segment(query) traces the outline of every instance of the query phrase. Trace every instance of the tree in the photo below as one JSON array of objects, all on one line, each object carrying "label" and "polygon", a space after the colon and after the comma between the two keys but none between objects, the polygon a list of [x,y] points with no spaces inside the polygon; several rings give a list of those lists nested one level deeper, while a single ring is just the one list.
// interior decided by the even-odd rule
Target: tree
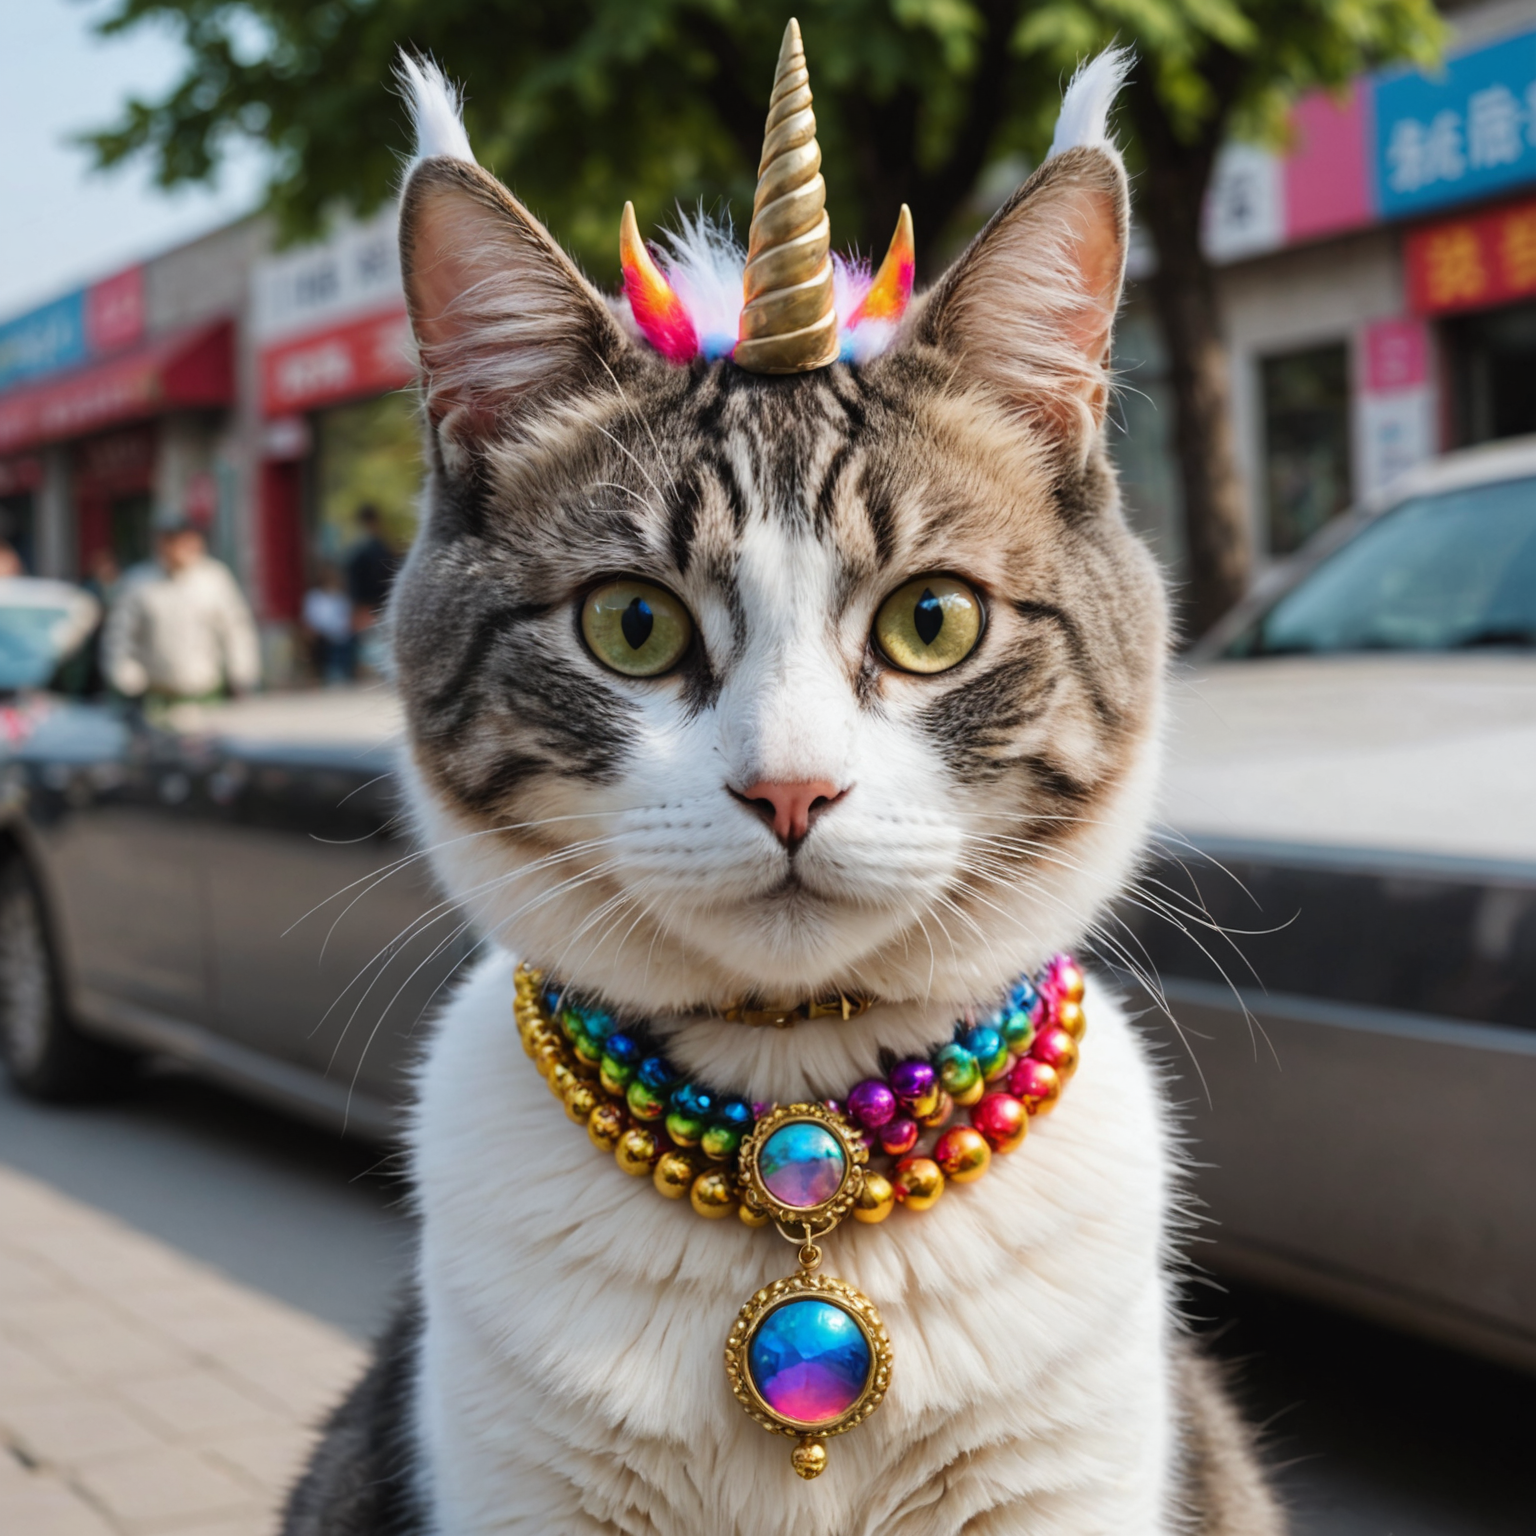
[{"label": "tree", "polygon": [[632,197],[645,225],[662,221],[675,200],[750,204],[768,89],[785,18],[798,9],[806,35],[836,241],[879,254],[905,201],[919,230],[919,258],[929,275],[980,218],[974,193],[984,170],[1011,154],[1039,158],[1047,144],[1064,73],[1116,37],[1139,53],[1121,117],[1140,182],[1138,211],[1158,254],[1150,291],[1169,353],[1190,565],[1185,624],[1198,634],[1241,594],[1249,573],[1247,526],[1236,472],[1216,287],[1199,245],[1199,215],[1217,148],[1231,133],[1278,136],[1288,101],[1312,86],[1338,86],[1374,63],[1433,57],[1440,28],[1429,0],[799,0],[459,0],[120,0],[98,25],[106,34],[155,23],[179,28],[188,52],[185,74],[160,100],[129,102],[119,122],[89,137],[102,166],[147,154],[163,186],[212,177],[231,136],[250,136],[271,147],[270,203],[288,233],[310,233],[338,209],[366,212],[391,194],[410,146],[390,78],[397,46],[432,54],[466,89],[466,123],[479,157],[529,201],[602,279],[616,276],[616,211]]}]

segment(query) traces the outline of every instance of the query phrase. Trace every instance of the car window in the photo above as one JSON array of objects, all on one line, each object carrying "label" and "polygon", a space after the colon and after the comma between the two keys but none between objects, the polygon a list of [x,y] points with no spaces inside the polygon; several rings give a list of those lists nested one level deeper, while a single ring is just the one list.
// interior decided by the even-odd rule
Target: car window
[{"label": "car window", "polygon": [[72,617],[67,609],[39,606],[0,606],[0,690],[44,687],[48,683],[61,659],[64,642],[73,629]]},{"label": "car window", "polygon": [[1385,513],[1316,567],[1227,648],[1232,656],[1379,650],[1454,650],[1475,647],[1536,647],[1536,477],[1420,497]]}]

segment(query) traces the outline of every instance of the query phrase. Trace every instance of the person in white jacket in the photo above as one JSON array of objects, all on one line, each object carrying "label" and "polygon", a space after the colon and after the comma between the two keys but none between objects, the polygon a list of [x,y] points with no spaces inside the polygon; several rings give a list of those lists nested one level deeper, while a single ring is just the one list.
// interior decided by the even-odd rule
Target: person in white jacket
[{"label": "person in white jacket", "polygon": [[102,664],[108,683],[124,696],[184,700],[207,700],[248,691],[260,680],[259,642],[251,610],[228,567],[208,555],[201,531],[186,523],[160,530],[156,558],[126,575],[103,631]]}]

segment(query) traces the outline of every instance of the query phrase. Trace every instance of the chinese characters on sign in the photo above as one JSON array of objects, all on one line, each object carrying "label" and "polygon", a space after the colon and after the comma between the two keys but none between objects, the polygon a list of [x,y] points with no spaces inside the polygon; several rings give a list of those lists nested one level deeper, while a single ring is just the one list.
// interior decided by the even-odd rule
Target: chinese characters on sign
[{"label": "chinese characters on sign", "polygon": [[1528,33],[1452,58],[1437,73],[1402,72],[1379,77],[1374,88],[1380,212],[1393,217],[1493,193],[1536,178],[1536,33]]},{"label": "chinese characters on sign", "polygon": [[1410,308],[1419,315],[1432,315],[1504,303],[1536,294],[1536,202],[1526,202],[1478,216],[1442,222],[1410,233],[1404,247]]}]

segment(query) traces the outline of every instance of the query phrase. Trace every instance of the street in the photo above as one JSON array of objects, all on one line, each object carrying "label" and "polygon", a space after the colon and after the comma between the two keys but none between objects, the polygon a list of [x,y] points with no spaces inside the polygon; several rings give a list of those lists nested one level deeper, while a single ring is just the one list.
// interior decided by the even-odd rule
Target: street
[{"label": "street", "polygon": [[[124,1103],[73,1110],[44,1109],[7,1093],[0,1097],[0,1164],[100,1211],[227,1277],[362,1340],[381,1324],[410,1259],[410,1224],[403,1187],[388,1157],[257,1108],[178,1074],[152,1077]],[[1269,1293],[1199,1284],[1190,1291],[1189,1311],[1231,1365],[1241,1400],[1257,1424],[1294,1517],[1294,1536],[1527,1536],[1536,1525],[1528,1439],[1536,1414],[1536,1380]]]}]

